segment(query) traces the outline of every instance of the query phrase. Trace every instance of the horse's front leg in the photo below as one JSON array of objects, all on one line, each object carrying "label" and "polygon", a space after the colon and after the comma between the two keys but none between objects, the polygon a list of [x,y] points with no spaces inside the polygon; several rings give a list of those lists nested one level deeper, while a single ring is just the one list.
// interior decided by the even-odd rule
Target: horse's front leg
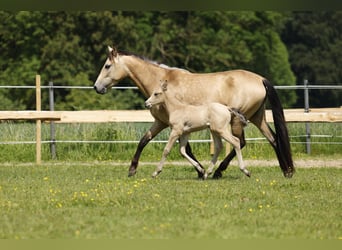
[{"label": "horse's front leg", "polygon": [[164,129],[169,126],[164,123],[158,120],[155,120],[151,127],[140,140],[137,148],[130,165],[128,177],[132,176],[136,174],[136,169],[137,169],[140,156],[145,146],[158,134]]},{"label": "horse's front leg", "polygon": [[200,168],[195,167],[195,168],[197,172],[199,180],[200,179],[202,179],[204,175],[203,172],[204,174],[204,169],[200,162],[199,162],[193,154],[190,146],[189,142],[187,142],[185,148],[186,154],[196,162],[197,162],[197,163]]},{"label": "horse's front leg", "polygon": [[[179,138],[180,144],[180,151],[181,155],[187,159],[196,169],[199,174],[201,174],[202,178],[203,178],[204,175],[203,175],[205,171],[204,170],[204,169],[198,161],[193,159],[188,155],[186,150],[186,146],[188,143],[188,139],[189,135],[188,134],[184,134]],[[200,176],[199,177],[200,179]]]},{"label": "horse's front leg", "polygon": [[152,177],[155,177],[161,172],[166,159],[172,148],[172,147],[176,141],[179,135],[180,134],[175,131],[176,130],[172,130],[170,134],[169,139],[164,149],[162,156],[162,158],[155,171],[154,173],[153,171]]}]

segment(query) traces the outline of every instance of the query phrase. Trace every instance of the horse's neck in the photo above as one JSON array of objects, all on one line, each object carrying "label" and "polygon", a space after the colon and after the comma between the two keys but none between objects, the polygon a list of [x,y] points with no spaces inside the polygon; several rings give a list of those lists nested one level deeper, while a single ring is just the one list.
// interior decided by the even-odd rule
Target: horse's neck
[{"label": "horse's neck", "polygon": [[163,79],[169,70],[158,66],[152,63],[131,55],[127,56],[121,56],[121,59],[125,65],[129,77],[133,80],[136,85],[145,96],[149,97],[158,86],[160,84],[160,80]]}]

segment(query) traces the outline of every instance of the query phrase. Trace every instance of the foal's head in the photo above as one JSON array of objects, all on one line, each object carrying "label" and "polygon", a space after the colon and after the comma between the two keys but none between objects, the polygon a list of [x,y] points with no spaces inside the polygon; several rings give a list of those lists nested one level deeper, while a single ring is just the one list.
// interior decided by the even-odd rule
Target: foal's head
[{"label": "foal's head", "polygon": [[153,107],[155,105],[160,104],[165,102],[165,91],[167,91],[167,80],[162,81],[161,79],[161,82],[157,89],[154,90],[152,94],[145,102],[145,107],[149,109]]}]

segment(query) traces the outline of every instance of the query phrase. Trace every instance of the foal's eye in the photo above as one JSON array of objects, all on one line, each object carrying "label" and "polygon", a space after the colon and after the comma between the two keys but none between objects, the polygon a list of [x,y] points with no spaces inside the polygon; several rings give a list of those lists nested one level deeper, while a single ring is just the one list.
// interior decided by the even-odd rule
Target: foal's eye
[{"label": "foal's eye", "polygon": [[112,66],[110,64],[106,64],[105,67],[105,69],[108,69]]}]

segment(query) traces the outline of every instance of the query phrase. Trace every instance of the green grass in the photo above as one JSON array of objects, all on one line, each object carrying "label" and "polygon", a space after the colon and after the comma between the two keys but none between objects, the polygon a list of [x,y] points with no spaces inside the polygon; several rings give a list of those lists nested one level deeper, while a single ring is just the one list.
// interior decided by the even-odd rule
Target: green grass
[{"label": "green grass", "polygon": [[137,175],[131,179],[127,177],[127,165],[117,166],[89,162],[88,164],[44,164],[40,166],[29,164],[8,164],[0,166],[0,238],[13,239],[40,238],[153,238],[162,238],[215,239],[219,238],[240,239],[341,239],[342,235],[341,189],[342,171],[338,168],[299,168],[292,179],[283,178],[279,167],[250,167],[252,178],[246,178],[235,165],[225,171],[223,179],[202,181],[197,180],[194,170],[186,164],[182,166],[166,165],[158,179],[149,178],[155,166],[140,166]]}]

